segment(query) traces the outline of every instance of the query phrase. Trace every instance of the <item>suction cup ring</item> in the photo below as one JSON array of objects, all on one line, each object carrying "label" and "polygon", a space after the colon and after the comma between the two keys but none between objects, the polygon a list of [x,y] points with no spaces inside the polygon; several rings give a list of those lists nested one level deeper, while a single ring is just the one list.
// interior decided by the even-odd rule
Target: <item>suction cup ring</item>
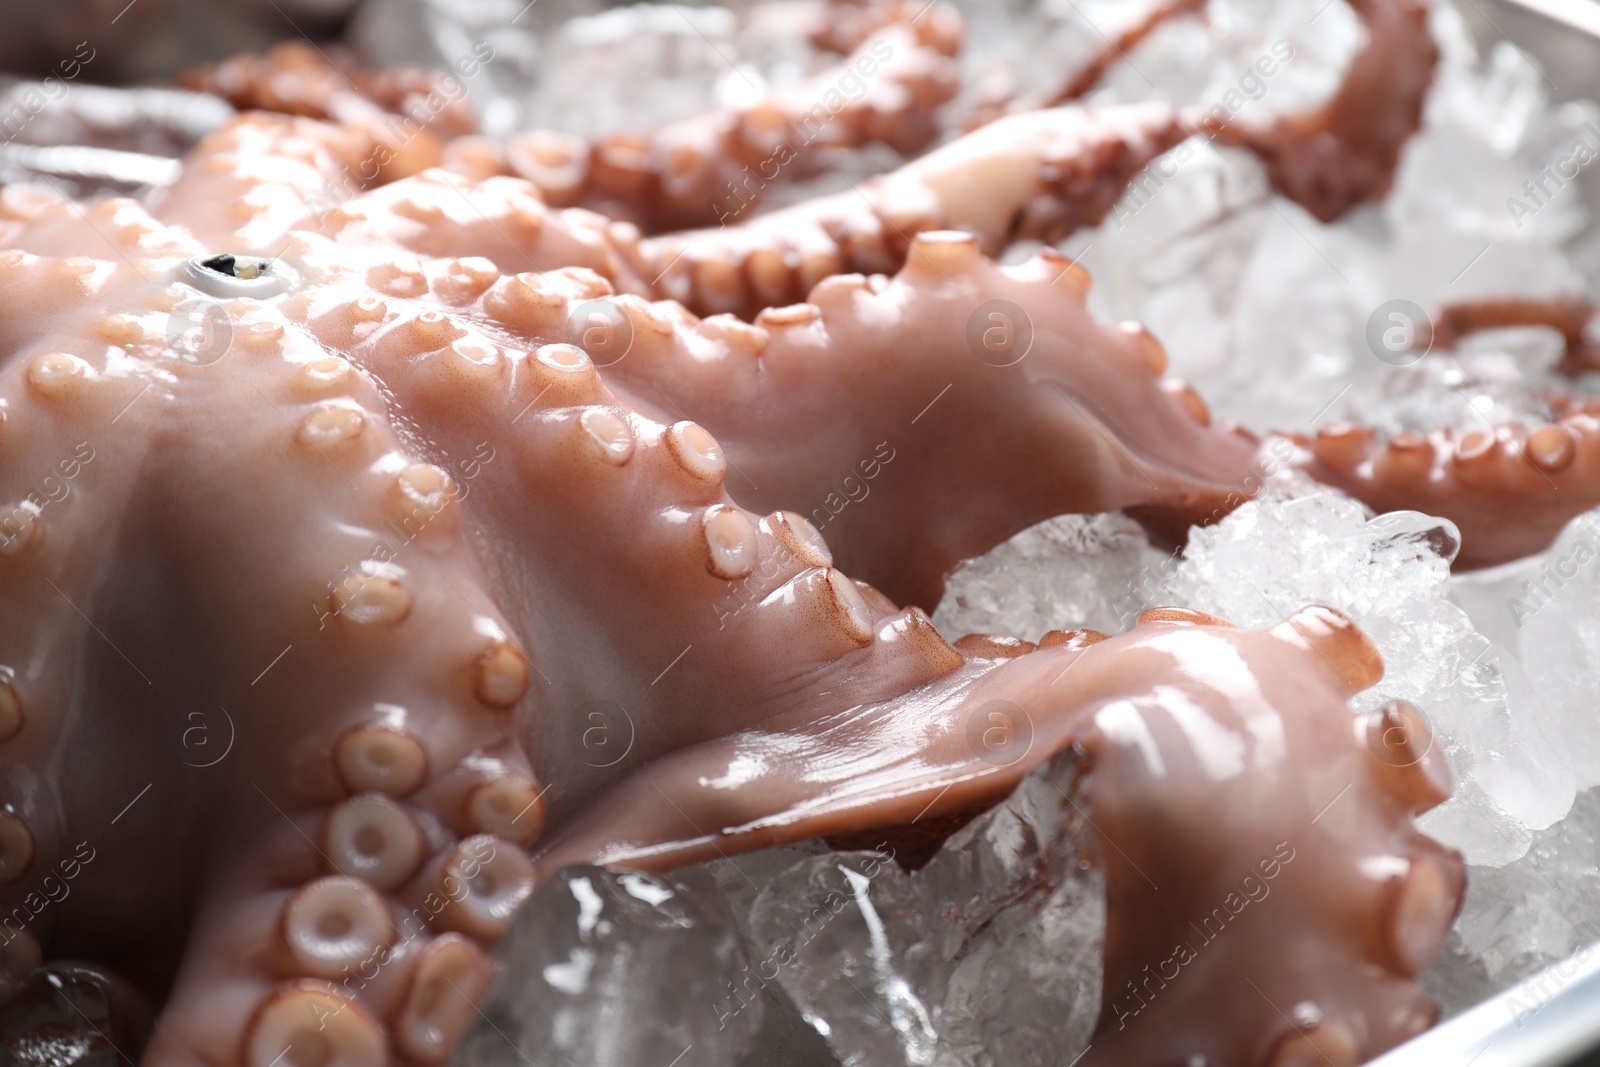
[{"label": "suction cup ring", "polygon": [[186,266],[186,281],[193,287],[213,297],[224,298],[240,297],[263,298],[277,296],[291,288],[298,281],[295,273],[283,261],[260,257],[225,253],[190,259]]}]

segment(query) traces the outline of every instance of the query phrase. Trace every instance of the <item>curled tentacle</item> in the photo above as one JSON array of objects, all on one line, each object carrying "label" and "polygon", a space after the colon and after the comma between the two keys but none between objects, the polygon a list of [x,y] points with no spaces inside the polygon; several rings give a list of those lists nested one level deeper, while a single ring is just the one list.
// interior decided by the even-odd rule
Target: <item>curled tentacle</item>
[{"label": "curled tentacle", "polygon": [[1484,298],[1443,305],[1434,311],[1427,331],[1416,338],[1414,346],[1426,350],[1447,350],[1455,348],[1464,337],[1476,332],[1517,327],[1540,326],[1555,330],[1561,335],[1564,347],[1557,371],[1569,376],[1600,369],[1600,341],[1591,328],[1599,310],[1593,301],[1581,296],[1559,296],[1547,298],[1527,297]]},{"label": "curled tentacle", "polygon": [[1223,143],[1248,149],[1263,159],[1273,185],[1323,222],[1333,221],[1359,202],[1381,199],[1391,186],[1402,148],[1421,125],[1423,106],[1440,52],[1428,29],[1429,8],[1425,0],[1347,0],[1364,25],[1365,37],[1335,94],[1323,105],[1305,112],[1289,113],[1261,123],[1234,122],[1224,107],[1213,108],[1199,117],[1196,125]]},{"label": "curled tentacle", "polygon": [[1368,40],[1353,59],[1335,96],[1319,108],[1255,125],[1232,121],[1226,110],[1175,109],[1159,104],[1091,108],[1065,107],[1007,115],[859,188],[764,215],[739,226],[666,235],[640,244],[641,273],[658,278],[665,294],[699,311],[745,314],[801,297],[819,278],[835,271],[889,272],[899,268],[916,233],[932,229],[964,229],[977,235],[991,254],[1024,237],[1052,243],[1103,219],[1132,179],[1156,157],[1195,133],[1249,150],[1264,159],[1274,186],[1324,221],[1387,192],[1404,143],[1417,130],[1438,52],[1427,28],[1427,8],[1417,0],[1357,0],[1352,5],[1368,27]]},{"label": "curled tentacle", "polygon": [[1106,38],[1090,60],[1056,86],[1045,91],[1019,97],[1010,85],[987,95],[968,118],[967,128],[975,128],[997,119],[1004,114],[1059,106],[1079,99],[1092,90],[1113,66],[1127,58],[1127,53],[1138,46],[1156,30],[1178,15],[1202,13],[1208,0],[1162,0],[1111,38]]}]

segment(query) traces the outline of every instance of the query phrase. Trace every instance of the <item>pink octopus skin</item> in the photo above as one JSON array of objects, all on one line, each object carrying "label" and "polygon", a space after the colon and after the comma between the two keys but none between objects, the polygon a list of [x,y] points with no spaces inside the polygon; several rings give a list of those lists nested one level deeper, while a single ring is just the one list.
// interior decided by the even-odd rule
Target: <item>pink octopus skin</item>
[{"label": "pink octopus skin", "polygon": [[[1147,612],[1135,631],[953,644],[918,610],[848,578],[800,515],[746,511],[736,463],[788,480],[794,493],[837,476],[835,453],[762,436],[754,421],[728,416],[738,453],[674,412],[658,385],[681,371],[709,411],[750,406],[797,428],[832,403],[845,410],[815,434],[842,434],[875,394],[897,422],[922,407],[939,379],[960,383],[925,419],[949,418],[945,451],[902,467],[909,486],[939,493],[1017,464],[1007,425],[1022,426],[1021,448],[1072,456],[1072,484],[1043,509],[1186,502],[1250,456],[1159,381],[1158,346],[1092,322],[1072,291],[1082,280],[1056,257],[997,268],[967,236],[929,234],[892,281],[840,279],[761,325],[701,319],[668,302],[615,298],[636,326],[632,349],[605,370],[567,339],[580,302],[610,296],[603,270],[626,276],[601,219],[552,210],[510,177],[472,183],[442,170],[356,197],[329,215],[307,215],[310,191],[362,136],[311,121],[245,116],[211,137],[149,208],[110,200],[88,208],[9,188],[0,194],[0,905],[30,917],[3,952],[6,985],[47,960],[76,958],[121,977],[162,1007],[142,1062],[154,1067],[444,1063],[491,974],[488,953],[516,907],[548,872],[575,860],[663,867],[717,852],[912,822],[982,806],[1063,746],[1078,745],[1093,770],[1091,810],[1106,836],[1110,995],[1169,953],[1281,841],[1295,850],[1272,907],[1258,906],[1133,1026],[1108,998],[1093,1057],[1154,1067],[1187,1054],[1284,1067],[1319,1049],[1339,1067],[1399,1041],[1429,1018],[1414,977],[1433,958],[1460,900],[1460,860],[1415,832],[1411,819],[1449,788],[1436,753],[1396,759],[1348,707],[1382,673],[1376,651],[1351,622],[1329,609],[1306,608],[1275,628],[1242,631],[1192,611]],[[1036,353],[995,368],[942,336],[992,293],[1039,323]],[[929,317],[922,356],[940,370],[843,358],[914,310]],[[971,526],[964,508],[925,509],[907,532],[959,553],[1005,534]],[[594,704],[620,708],[630,741],[619,760],[589,759]],[[840,527],[838,543],[905,587],[872,523]],[[263,282],[194,263],[222,251],[272,259]],[[180,329],[207,297],[229,343],[191,342]],[[986,738],[995,714],[1032,741],[996,752]],[[1293,1022],[1235,990],[1249,978],[1293,1013]],[[43,879],[68,877],[73,892],[48,904]],[[841,352],[839,365],[800,375],[802,361]],[[1028,417],[997,426],[996,416],[1028,404]]]}]

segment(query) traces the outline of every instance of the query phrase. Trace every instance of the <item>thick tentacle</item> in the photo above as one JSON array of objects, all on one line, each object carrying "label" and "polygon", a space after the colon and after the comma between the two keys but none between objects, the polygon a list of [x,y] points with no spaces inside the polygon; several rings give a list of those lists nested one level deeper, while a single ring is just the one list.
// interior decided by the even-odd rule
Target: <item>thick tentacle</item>
[{"label": "thick tentacle", "polygon": [[611,370],[646,406],[705,423],[725,446],[734,469],[729,488],[739,500],[761,510],[785,506],[802,511],[827,534],[841,565],[902,602],[933,609],[949,569],[1027,526],[1054,515],[1158,504],[1206,513],[1250,478],[1256,445],[1231,427],[1212,426],[1203,402],[1182,382],[1163,379],[1165,355],[1158,341],[1137,325],[1097,322],[1083,306],[1090,279],[1085,271],[1051,252],[1010,268],[986,259],[970,234],[933,231],[916,238],[906,267],[892,279],[841,276],[820,283],[807,303],[763,312],[752,329],[722,316],[684,327],[656,308],[621,300],[632,345]]},{"label": "thick tentacle", "polygon": [[1461,531],[1462,543],[1454,564],[1462,569],[1488,566],[1520,558],[1547,547],[1571,518],[1600,505],[1600,419],[1581,409],[1534,429],[1515,424],[1456,432],[1446,429],[1423,434],[1402,433],[1382,444],[1370,429],[1350,424],[1336,424],[1299,443],[1295,464],[1321,482],[1338,487],[1378,511],[1417,510],[1451,519]]},{"label": "thick tentacle", "polygon": [[[541,872],[581,859],[654,867],[870,824],[910,824],[991,802],[1052,753],[1076,744],[1090,773],[1088,812],[1101,837],[1107,873],[1108,923],[1103,1004],[1089,1062],[1152,1065],[1198,1060],[1269,1067],[1300,1063],[1317,1050],[1348,1067],[1411,1036],[1432,1021],[1433,1008],[1413,978],[1437,955],[1462,893],[1461,860],[1415,831],[1411,817],[1441,801],[1449,787],[1441,755],[1416,733],[1417,751],[1390,761],[1368,738],[1409,712],[1393,706],[1370,721],[1351,714],[1344,700],[1382,673],[1376,653],[1349,621],[1327,609],[1307,609],[1271,630],[1239,631],[1190,611],[1151,612],[1131,634],[969,660],[912,692],[830,716],[821,730],[791,721],[688,749],[644,768],[592,808],[538,859]],[[706,790],[702,783],[732,780],[751,762],[763,768],[761,793]],[[909,714],[919,723],[913,738],[895,728]],[[769,600],[745,626],[766,628]]]},{"label": "thick tentacle", "polygon": [[745,214],[761,200],[771,184],[817,174],[827,152],[881,142],[907,156],[921,150],[939,133],[934,114],[957,91],[958,71],[950,56],[959,42],[959,29],[952,41],[947,20],[935,16],[905,24],[891,22],[866,39],[836,68],[744,107],[708,111],[646,133],[609,135],[592,140],[542,130],[513,136],[504,150],[502,163],[491,162],[500,154],[482,142],[458,149],[461,169],[480,177],[487,167],[533,180],[551,205],[588,207],[635,223],[648,232],[728,222]]},{"label": "thick tentacle", "polygon": [[990,255],[1021,238],[1055,242],[1080,227],[1099,223],[1143,166],[1193,133],[1179,113],[1159,104],[1100,109],[1060,109],[1022,114],[997,121],[872,182],[719,230],[700,230],[646,239],[639,248],[643,274],[657,278],[664,294],[704,313],[734,312],[744,316],[800,299],[821,279],[840,272],[895,272],[904,262],[912,238],[926,230],[959,229],[975,234]]}]

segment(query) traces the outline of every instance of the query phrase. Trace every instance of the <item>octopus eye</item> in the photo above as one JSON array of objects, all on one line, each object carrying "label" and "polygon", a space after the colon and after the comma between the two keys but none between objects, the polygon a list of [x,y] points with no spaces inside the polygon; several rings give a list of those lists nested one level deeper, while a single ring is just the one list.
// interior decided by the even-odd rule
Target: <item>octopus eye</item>
[{"label": "octopus eye", "polygon": [[186,271],[188,284],[214,297],[244,297],[263,298],[279,295],[291,287],[296,280],[294,272],[280,260],[254,256],[223,253],[189,260]]}]

